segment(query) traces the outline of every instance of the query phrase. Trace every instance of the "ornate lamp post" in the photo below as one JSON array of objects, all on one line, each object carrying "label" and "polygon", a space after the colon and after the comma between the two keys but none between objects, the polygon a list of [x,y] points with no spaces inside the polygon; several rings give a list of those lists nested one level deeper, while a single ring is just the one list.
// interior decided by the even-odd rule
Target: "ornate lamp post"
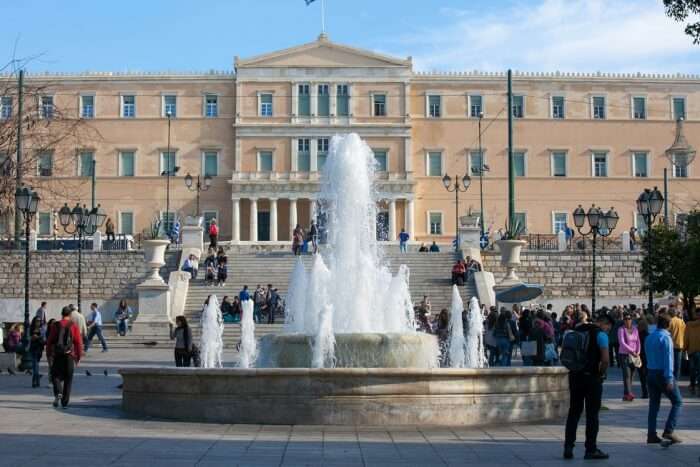
[{"label": "ornate lamp post", "polygon": [[84,204],[81,208],[79,203],[71,210],[66,203],[59,211],[59,220],[65,232],[71,235],[77,233],[78,235],[78,270],[77,305],[79,312],[81,308],[82,255],[82,247],[83,236],[94,234],[98,228],[102,226],[106,218],[106,214],[99,204],[95,208],[88,210]]},{"label": "ornate lamp post", "polygon": [[[593,204],[587,213],[580,204],[573,212],[574,223],[578,231],[584,238],[592,234],[592,292],[591,313],[595,312],[596,308],[596,245],[598,236],[608,237],[616,227],[619,216],[612,206],[609,211],[605,212]],[[582,231],[587,219],[589,227],[587,233]]]},{"label": "ornate lamp post", "polygon": [[455,215],[456,225],[455,223],[456,233],[456,237],[455,250],[459,250],[459,192],[466,192],[470,186],[471,180],[470,176],[466,173],[461,179],[461,186],[459,176],[455,176],[453,184],[452,179],[449,175],[445,174],[442,180],[443,185],[448,192],[455,192],[455,200],[456,206]]},{"label": "ornate lamp post", "polygon": [[[696,151],[687,141],[683,133],[683,123],[684,119],[681,116],[676,123],[676,134],[674,142],[665,152],[666,157],[671,163],[672,170],[675,172],[676,167],[684,169],[693,162],[696,155]],[[667,171],[664,167],[664,222],[668,227],[669,223],[668,202],[669,198],[668,191],[668,182]]]},{"label": "ornate lamp post", "polygon": [[647,230],[646,236],[647,243],[648,271],[648,312],[652,312],[653,308],[653,272],[650,261],[652,257],[652,227],[654,222],[661,211],[665,200],[659,189],[655,186],[653,190],[645,189],[639,196],[636,202],[637,211],[644,219]]},{"label": "ornate lamp post", "polygon": [[165,167],[160,176],[166,176],[166,209],[165,213],[166,219],[166,227],[167,229],[166,234],[168,238],[171,238],[171,233],[172,227],[169,214],[170,214],[170,178],[176,175],[180,168],[173,163],[171,167],[171,126],[172,112],[168,110],[166,114],[168,124],[167,143],[167,158]]},{"label": "ornate lamp post", "polygon": [[22,354],[21,365],[21,369],[26,370],[31,368],[31,357],[29,353],[30,327],[29,288],[29,278],[30,256],[29,248],[30,240],[30,229],[31,221],[37,211],[38,205],[40,198],[36,192],[27,187],[23,187],[16,190],[15,197],[17,209],[21,212],[24,217],[25,227],[25,270],[24,305],[24,330],[22,338],[22,346],[24,350]]},{"label": "ornate lamp post", "polygon": [[207,191],[210,189],[212,182],[212,177],[208,175],[205,175],[202,180],[198,174],[196,180],[196,184],[193,183],[194,179],[190,173],[187,173],[184,180],[186,187],[191,191],[196,191],[196,216],[199,216],[200,212],[200,192]]}]

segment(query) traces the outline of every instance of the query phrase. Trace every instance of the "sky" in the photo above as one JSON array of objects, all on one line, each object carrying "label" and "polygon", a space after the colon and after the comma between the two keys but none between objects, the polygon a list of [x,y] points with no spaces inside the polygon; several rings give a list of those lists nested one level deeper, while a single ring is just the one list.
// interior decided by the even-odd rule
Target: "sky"
[{"label": "sky", "polygon": [[[508,68],[523,71],[550,71],[700,73],[700,47],[682,32],[685,26],[666,17],[660,0],[325,0],[327,33],[332,41],[399,57],[412,56],[415,71],[501,71]],[[248,57],[313,41],[321,31],[321,0],[306,5],[303,0],[0,0],[0,67],[14,59],[32,58],[26,66],[32,72],[133,71],[190,71],[233,70],[233,56]]]}]

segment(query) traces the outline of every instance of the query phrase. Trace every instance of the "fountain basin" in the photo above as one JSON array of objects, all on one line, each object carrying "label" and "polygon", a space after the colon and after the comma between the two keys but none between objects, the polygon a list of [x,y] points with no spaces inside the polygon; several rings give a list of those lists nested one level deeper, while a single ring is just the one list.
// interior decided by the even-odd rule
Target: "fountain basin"
[{"label": "fountain basin", "polygon": [[259,369],[129,368],[120,370],[124,382],[122,406],[127,413],[134,416],[217,423],[405,426],[428,425],[464,426],[533,421],[564,417],[568,408],[568,370],[560,367],[523,367],[488,369],[420,369],[356,368],[313,369],[299,368]]},{"label": "fountain basin", "polygon": [[[438,366],[439,347],[436,336],[423,333],[339,333],[335,336],[335,348],[336,368],[433,368]],[[315,337],[298,333],[288,333],[286,334],[269,334],[262,337],[259,341],[260,352],[256,366],[260,368],[312,368],[313,342]]]}]

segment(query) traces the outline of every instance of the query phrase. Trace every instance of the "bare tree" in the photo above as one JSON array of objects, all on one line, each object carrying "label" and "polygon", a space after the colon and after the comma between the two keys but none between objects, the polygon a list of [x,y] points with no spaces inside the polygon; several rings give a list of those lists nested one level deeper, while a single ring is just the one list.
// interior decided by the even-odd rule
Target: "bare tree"
[{"label": "bare tree", "polygon": [[700,44],[700,21],[697,21],[700,14],[700,0],[663,0],[667,16],[668,16],[678,22],[686,22],[685,33],[692,37],[694,45]]}]

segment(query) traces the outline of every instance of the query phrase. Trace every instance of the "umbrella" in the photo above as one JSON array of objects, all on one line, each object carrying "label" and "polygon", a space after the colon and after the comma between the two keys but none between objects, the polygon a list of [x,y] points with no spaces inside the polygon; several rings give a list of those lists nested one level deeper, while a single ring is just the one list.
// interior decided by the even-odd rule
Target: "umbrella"
[{"label": "umbrella", "polygon": [[537,284],[532,284],[522,283],[505,290],[501,291],[496,294],[496,299],[498,302],[509,303],[519,303],[529,301],[535,299],[543,293],[544,287]]}]

